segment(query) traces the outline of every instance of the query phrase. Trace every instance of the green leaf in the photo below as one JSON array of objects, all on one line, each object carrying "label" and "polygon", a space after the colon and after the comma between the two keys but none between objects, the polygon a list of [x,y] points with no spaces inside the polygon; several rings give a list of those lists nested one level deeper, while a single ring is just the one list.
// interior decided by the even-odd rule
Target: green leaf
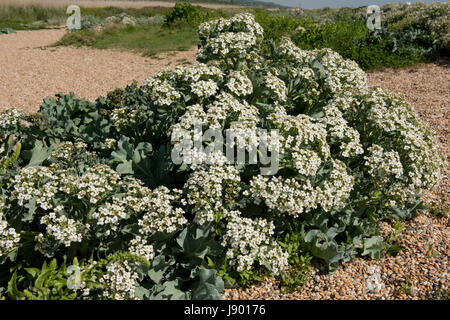
[{"label": "green leaf", "polygon": [[192,293],[192,299],[197,300],[217,300],[221,299],[220,294],[224,289],[224,283],[221,277],[216,277],[216,270],[200,268],[198,271],[198,281],[197,288],[194,289]]},{"label": "green leaf", "polygon": [[24,207],[28,209],[28,211],[23,214],[22,222],[29,222],[33,221],[33,219],[35,212],[37,208],[37,196],[33,196],[29,201]]},{"label": "green leaf", "polygon": [[386,250],[386,245],[382,237],[376,236],[372,236],[374,237],[368,238],[363,240],[363,246],[364,250],[362,254],[363,256],[368,255],[373,259],[380,259],[384,254],[385,248]]},{"label": "green leaf", "polygon": [[8,293],[9,297],[15,300],[24,300],[25,298],[24,294],[18,290],[17,285],[17,279],[18,281],[17,275],[17,271],[15,271],[12,276],[9,282],[8,283]]},{"label": "green leaf", "polygon": [[116,171],[122,174],[133,174],[134,172],[132,168],[133,146],[129,141],[129,137],[122,136],[120,140],[118,141],[117,145],[117,149],[111,153],[112,158],[112,162],[117,164]]},{"label": "green leaf", "polygon": [[386,252],[386,254],[391,256],[395,256],[401,251],[406,248],[404,246],[396,244],[392,245],[390,245]]},{"label": "green leaf", "polygon": [[25,268],[23,269],[27,271],[27,273],[29,273],[34,279],[40,271],[38,268]]},{"label": "green leaf", "polygon": [[35,141],[35,145],[34,147],[31,151],[31,158],[27,166],[25,167],[30,167],[39,166],[50,156],[54,148],[45,146],[43,142],[41,141]]},{"label": "green leaf", "polygon": [[166,281],[164,284],[164,290],[159,294],[163,299],[178,300],[185,300],[189,297],[187,297],[187,293],[180,290],[179,285],[180,281],[181,280],[177,279],[173,281]]}]

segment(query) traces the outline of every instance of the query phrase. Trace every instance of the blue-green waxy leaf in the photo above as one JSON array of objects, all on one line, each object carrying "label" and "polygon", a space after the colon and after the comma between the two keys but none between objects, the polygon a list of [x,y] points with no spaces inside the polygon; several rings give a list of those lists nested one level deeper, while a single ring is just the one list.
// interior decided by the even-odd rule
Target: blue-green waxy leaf
[{"label": "blue-green waxy leaf", "polygon": [[221,277],[216,277],[216,270],[200,268],[198,271],[198,276],[199,280],[197,288],[192,292],[192,299],[197,300],[217,300],[221,299],[220,294],[224,289],[224,283]]},{"label": "blue-green waxy leaf", "polygon": [[117,164],[116,171],[123,174],[133,174],[132,163],[133,152],[134,148],[132,144],[129,142],[129,138],[122,136],[120,140],[118,141],[117,145],[117,149],[111,153],[112,158],[112,162]]},{"label": "blue-green waxy leaf", "polygon": [[34,147],[31,151],[31,158],[27,166],[25,167],[30,167],[39,166],[50,156],[53,150],[53,149],[50,145],[50,147],[45,146],[43,142],[41,141],[36,141]]},{"label": "blue-green waxy leaf", "polygon": [[379,259],[383,257],[385,249],[386,249],[386,245],[382,237],[377,236],[373,236],[373,237],[365,239],[364,238],[363,245],[364,250],[362,254],[363,255],[369,255],[373,259]]},{"label": "blue-green waxy leaf", "polygon": [[329,265],[330,269],[334,269],[337,265],[337,262],[343,258],[344,254],[345,248],[337,244],[333,237],[335,233],[334,231],[330,231],[328,235],[324,233],[319,230],[311,230],[305,235],[304,239],[306,247],[311,251],[312,255],[320,259],[322,259]]},{"label": "blue-green waxy leaf", "polygon": [[173,281],[168,281],[164,283],[164,289],[163,291],[159,293],[159,295],[162,299],[179,300],[184,300],[188,299],[188,297],[187,293],[181,290],[180,289],[180,284],[181,280],[177,279]]},{"label": "blue-green waxy leaf", "polygon": [[33,196],[25,206],[28,210],[23,215],[22,221],[25,222],[31,222],[33,219],[35,212],[37,208],[37,196]]}]

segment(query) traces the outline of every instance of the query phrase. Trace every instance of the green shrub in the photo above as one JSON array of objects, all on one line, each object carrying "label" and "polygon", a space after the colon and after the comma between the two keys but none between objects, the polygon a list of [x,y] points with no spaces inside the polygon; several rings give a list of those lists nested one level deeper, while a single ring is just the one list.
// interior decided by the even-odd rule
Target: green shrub
[{"label": "green shrub", "polygon": [[191,26],[196,28],[203,22],[211,20],[215,18],[224,17],[225,13],[220,10],[208,10],[203,8],[199,6],[195,6],[188,2],[183,2],[181,3],[176,3],[172,11],[166,14],[166,25],[173,27],[179,24],[187,24]]},{"label": "green shrub", "polygon": [[[328,49],[302,50],[286,37],[266,51],[262,27],[247,12],[231,18],[206,22],[199,27],[200,44],[198,59],[201,64],[160,71],[141,86],[134,84],[91,102],[68,95],[58,94],[56,99],[46,99],[37,114],[29,117],[11,110],[0,115],[0,138],[12,136],[20,140],[22,148],[16,161],[8,163],[8,173],[2,177],[0,197],[0,295],[15,299],[40,299],[219,299],[225,282],[246,285],[266,275],[278,277],[290,291],[306,281],[311,256],[333,271],[343,262],[359,256],[375,259],[398,250],[395,233],[387,242],[379,235],[379,221],[413,219],[422,209],[420,198],[422,190],[433,188],[443,176],[445,161],[438,153],[437,136],[402,98],[381,89],[368,87],[366,74],[353,62]],[[237,133],[237,147],[252,150],[255,145],[267,145],[266,155],[274,162],[267,162],[262,149],[254,162],[249,154],[243,161],[233,161],[226,157],[230,143],[220,139],[196,141],[206,128],[224,136],[230,130]]]}]

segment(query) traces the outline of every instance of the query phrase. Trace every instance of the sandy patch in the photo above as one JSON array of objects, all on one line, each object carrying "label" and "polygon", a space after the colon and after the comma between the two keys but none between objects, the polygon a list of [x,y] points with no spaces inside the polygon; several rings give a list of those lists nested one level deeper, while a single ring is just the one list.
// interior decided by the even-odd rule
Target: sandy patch
[{"label": "sandy patch", "polygon": [[129,52],[114,50],[99,50],[87,48],[59,47],[45,47],[58,41],[64,34],[66,30],[40,30],[36,31],[19,31],[15,34],[1,35],[0,44],[0,110],[10,107],[20,108],[30,112],[37,111],[43,99],[59,92],[68,93],[72,91],[79,97],[94,100],[99,96],[119,87],[124,87],[136,80],[140,83],[159,70],[165,67],[169,67],[187,62],[194,62],[196,49],[174,53],[164,54],[157,58],[145,57]]}]

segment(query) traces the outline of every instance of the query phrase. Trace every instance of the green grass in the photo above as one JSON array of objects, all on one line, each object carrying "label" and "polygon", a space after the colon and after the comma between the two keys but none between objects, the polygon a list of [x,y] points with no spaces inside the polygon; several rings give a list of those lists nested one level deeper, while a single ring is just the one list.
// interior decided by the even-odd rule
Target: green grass
[{"label": "green grass", "polygon": [[189,26],[185,26],[176,28],[170,28],[159,25],[145,25],[143,26],[135,26],[117,27],[103,30],[99,33],[89,30],[84,30],[67,33],[56,45],[89,46],[100,49],[115,48],[128,50],[148,56],[155,55],[162,52],[187,50],[199,42],[195,29]]},{"label": "green grass", "polygon": [[[0,5],[0,29],[9,27],[18,30],[31,30],[43,28],[52,24],[51,22],[57,20],[57,23],[64,24],[68,16],[66,13],[66,7],[44,7],[35,5],[29,6],[4,6]],[[107,7],[99,8],[87,8],[80,6],[82,16],[92,16],[105,19],[110,16],[117,16],[123,13],[136,17],[147,17],[159,14],[163,15],[171,11],[171,8],[158,7],[130,8]],[[38,21],[42,21],[42,25],[32,25],[32,23]]]},{"label": "green grass", "polygon": [[[265,31],[265,39],[278,41],[282,36],[289,36],[301,49],[330,48],[339,53],[345,58],[354,60],[365,70],[372,70],[385,67],[403,67],[426,61],[430,58],[421,52],[420,44],[407,44],[393,51],[392,39],[387,37],[381,38],[376,38],[371,35],[365,20],[360,15],[360,8],[354,9],[347,8],[339,9],[305,10],[305,14],[301,19],[293,17],[286,11],[269,11],[261,9],[222,9],[216,10],[186,5],[182,5],[178,11],[172,8],[150,7],[135,9],[130,9],[114,7],[96,8],[81,8],[82,15],[103,19],[110,16],[117,16],[123,13],[136,17],[149,17],[157,14],[166,15],[172,12],[171,28],[153,25],[130,27],[119,27],[104,30],[99,33],[89,30],[84,30],[68,33],[57,45],[89,46],[102,49],[111,48],[126,49],[146,55],[153,55],[161,52],[187,49],[197,44],[196,27],[202,22],[220,17],[228,17],[241,11],[249,11],[254,14],[257,22],[261,24]],[[8,28],[17,29],[37,29],[46,27],[53,19],[65,24],[66,15],[65,8],[45,8],[37,6],[20,7],[16,6],[0,6],[0,29]],[[307,32],[301,33],[296,31],[298,26],[303,26]],[[32,21],[45,21],[40,25],[32,25]],[[182,6],[188,6],[187,10]]]},{"label": "green grass", "polygon": [[[58,22],[63,22],[66,16],[65,12],[66,8],[55,8],[36,6],[0,6],[0,29],[9,27],[18,30],[22,30],[39,29],[49,24],[48,20],[58,20]],[[46,22],[39,26],[37,25],[32,25],[32,22],[41,21]]]},{"label": "green grass", "polygon": [[112,16],[117,16],[123,13],[131,16],[138,17],[153,16],[157,14],[165,15],[173,9],[166,7],[155,7],[133,8],[106,7],[98,8],[90,8],[80,7],[82,15],[90,15],[95,16],[100,18],[104,18]]},{"label": "green grass", "polygon": [[372,70],[387,67],[401,67],[410,66],[420,62],[426,61],[426,57],[403,50],[393,52],[391,43],[385,39],[377,39],[370,36],[370,32],[363,20],[347,21],[338,21],[321,25],[318,25],[309,20],[304,20],[301,25],[305,27],[306,32],[293,36],[293,40],[301,49],[330,48],[337,52],[345,58],[356,61],[365,70]]}]

